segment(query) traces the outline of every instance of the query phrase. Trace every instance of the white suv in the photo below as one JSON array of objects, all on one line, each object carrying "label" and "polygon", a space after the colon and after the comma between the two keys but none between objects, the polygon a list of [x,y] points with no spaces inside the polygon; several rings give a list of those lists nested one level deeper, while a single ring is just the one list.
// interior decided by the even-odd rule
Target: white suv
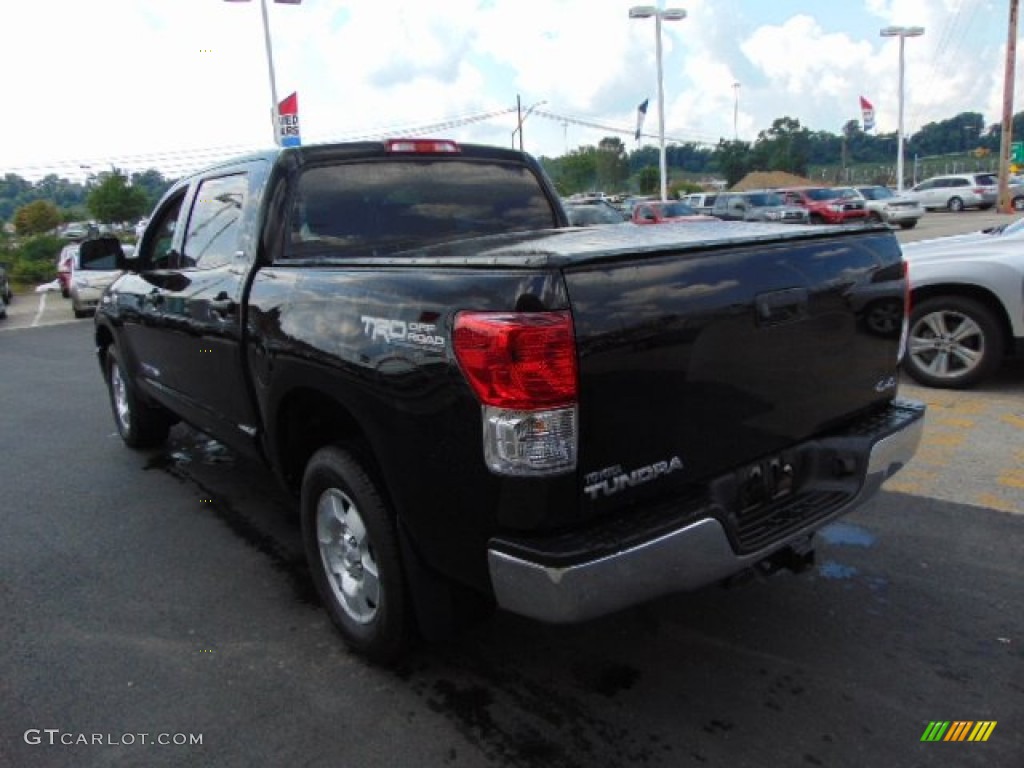
[{"label": "white suv", "polygon": [[998,196],[998,181],[993,173],[969,173],[967,174],[953,174],[929,178],[906,191],[906,196],[917,199],[925,210],[938,209],[945,209],[956,212],[973,207],[983,210],[991,208],[996,204]]}]

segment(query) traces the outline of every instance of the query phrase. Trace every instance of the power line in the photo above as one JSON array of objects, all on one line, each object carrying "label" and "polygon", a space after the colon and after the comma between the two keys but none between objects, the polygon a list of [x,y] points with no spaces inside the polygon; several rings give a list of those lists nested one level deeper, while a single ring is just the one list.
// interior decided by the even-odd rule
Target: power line
[{"label": "power line", "polygon": [[[550,111],[535,109],[533,114],[562,124],[568,123],[619,134],[635,136],[635,128],[619,127],[582,118],[558,114]],[[682,144],[690,143],[717,146],[718,140],[672,137],[666,135],[666,141]],[[643,137],[655,139],[659,138],[657,134],[641,133]]]},{"label": "power line", "polygon": [[[268,149],[267,145],[252,143],[223,145],[203,148],[160,151],[131,155],[94,156],[75,159],[66,159],[12,166],[2,169],[2,173],[13,173],[24,176],[44,176],[50,173],[81,176],[84,170],[101,169],[113,166],[121,169],[132,170],[157,168],[166,175],[173,177],[187,175],[210,165],[242,155]],[[465,114],[443,119],[434,123],[415,125],[394,125],[357,131],[322,133],[306,136],[308,143],[323,143],[377,139],[402,135],[418,135],[483,122],[515,112],[515,107],[510,107],[491,111]]]}]

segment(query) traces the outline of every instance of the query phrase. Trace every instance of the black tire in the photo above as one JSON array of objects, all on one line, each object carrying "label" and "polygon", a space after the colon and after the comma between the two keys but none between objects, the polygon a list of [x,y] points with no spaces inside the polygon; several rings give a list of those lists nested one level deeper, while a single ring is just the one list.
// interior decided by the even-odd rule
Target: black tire
[{"label": "black tire", "polygon": [[92,316],[94,310],[89,310],[73,309],[73,311],[75,318],[80,319]]},{"label": "black tire", "polygon": [[867,221],[871,223],[875,223],[879,224],[883,223],[883,218],[880,213],[876,211],[872,211],[868,213]]},{"label": "black tire", "polygon": [[813,213],[815,214],[810,214],[809,219],[810,224],[817,225],[822,225],[826,223],[823,217],[819,214]]},{"label": "black tire", "polygon": [[69,290],[65,288],[61,288],[61,296],[66,299],[70,298],[70,294]]},{"label": "black tire", "polygon": [[960,389],[972,387],[994,373],[1002,363],[1005,349],[1004,331],[991,310],[976,300],[957,296],[937,296],[915,304],[911,317],[907,352],[904,358],[904,366],[908,374],[921,384],[937,388]]},{"label": "black tire", "polygon": [[964,203],[962,199],[958,197],[951,197],[947,203],[947,207],[949,211],[954,212],[961,212],[965,209]]},{"label": "black tire", "polygon": [[174,420],[162,409],[141,403],[134,386],[123,366],[115,347],[110,347],[106,354],[105,364],[106,376],[114,420],[122,440],[131,448],[142,449],[155,447],[165,442]]},{"label": "black tire", "polygon": [[899,223],[900,228],[906,230],[913,229],[917,224],[919,220],[915,220],[905,221]]},{"label": "black tire", "polygon": [[329,615],[350,648],[374,662],[394,663],[407,651],[412,634],[412,619],[394,518],[377,486],[355,452],[346,448],[330,446],[317,451],[307,463],[302,483],[300,512],[303,542],[313,581]]}]

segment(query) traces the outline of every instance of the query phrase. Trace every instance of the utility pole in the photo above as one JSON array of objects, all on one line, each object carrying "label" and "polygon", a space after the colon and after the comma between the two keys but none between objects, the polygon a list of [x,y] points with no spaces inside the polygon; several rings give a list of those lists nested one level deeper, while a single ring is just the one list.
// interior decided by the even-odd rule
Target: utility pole
[{"label": "utility pole", "polygon": [[1010,0],[1006,60],[1005,64],[1003,109],[999,164],[999,196],[998,211],[1005,213],[1013,213],[1009,192],[1009,171],[1012,134],[1014,79],[1019,4],[1018,0]]}]

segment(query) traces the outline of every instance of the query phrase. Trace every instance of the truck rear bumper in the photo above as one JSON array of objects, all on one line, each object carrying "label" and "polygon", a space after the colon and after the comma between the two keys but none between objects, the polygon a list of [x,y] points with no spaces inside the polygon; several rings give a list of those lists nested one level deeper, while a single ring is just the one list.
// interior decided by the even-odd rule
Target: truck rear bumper
[{"label": "truck rear bumper", "polygon": [[[896,401],[891,410],[901,410],[899,427],[871,435],[858,435],[870,445],[860,487],[827,513],[800,527],[785,529],[785,534],[754,551],[738,552],[721,521],[711,516],[711,502],[706,516],[679,528],[622,549],[566,565],[545,563],[541,557],[528,557],[494,539],[488,551],[488,564],[496,601],[505,610],[547,622],[562,623],[581,621],[600,616],[668,594],[694,589],[713,583],[754,565],[780,549],[855,508],[877,493],[884,481],[901,469],[915,453],[923,433],[924,407],[916,402]],[[819,441],[827,451],[833,439]],[[845,436],[834,439],[835,444],[850,440]]]}]

